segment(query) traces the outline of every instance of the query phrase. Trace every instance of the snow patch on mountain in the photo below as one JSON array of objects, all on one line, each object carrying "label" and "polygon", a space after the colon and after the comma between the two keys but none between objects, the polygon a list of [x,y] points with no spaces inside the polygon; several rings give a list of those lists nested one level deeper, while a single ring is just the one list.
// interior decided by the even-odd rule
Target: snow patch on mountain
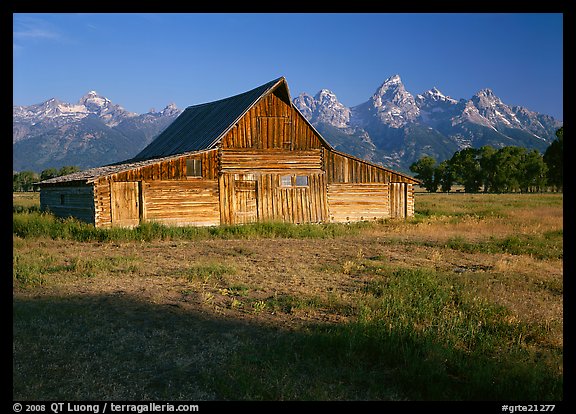
[{"label": "snow patch on mountain", "polygon": [[[323,89],[313,97],[305,93],[294,99],[294,104],[314,126],[329,125],[336,130],[326,129],[325,137],[330,141],[330,132],[336,133],[338,145],[346,145],[352,148],[363,143],[362,149],[373,147],[383,161],[407,168],[413,160],[408,157],[418,157],[422,154],[431,154],[441,159],[462,148],[486,145],[522,145],[543,150],[554,138],[554,133],[563,123],[550,116],[533,112],[523,107],[506,105],[490,88],[482,89],[469,99],[455,99],[443,93],[436,87],[415,96],[406,90],[399,75],[393,75],[384,81],[367,101],[349,109],[341,104],[330,90]],[[349,144],[344,144],[343,136],[348,136]],[[369,153],[364,155],[365,159],[375,157]]]},{"label": "snow patch on mountain", "polygon": [[420,111],[413,96],[406,90],[399,75],[394,75],[384,81],[367,102],[351,108],[352,119],[351,124],[355,126],[365,127],[375,122],[383,123],[392,128],[400,128],[413,121],[419,116]]},{"label": "snow patch on mountain", "polygon": [[331,91],[327,89],[322,89],[313,97],[304,93],[300,94],[294,101],[297,107],[307,119],[314,119],[318,122],[324,122],[339,128],[346,128],[349,124],[351,110],[339,102],[335,94]]},{"label": "snow patch on mountain", "polygon": [[101,119],[107,126],[112,127],[117,125],[124,119],[138,116],[138,114],[127,111],[120,106],[112,103],[108,98],[101,96],[96,91],[90,91],[85,95],[76,103],[66,103],[53,98],[42,103],[28,106],[13,106],[13,122],[29,122],[33,125],[44,120],[55,126],[60,126],[68,122],[85,118],[90,115],[94,115]]}]

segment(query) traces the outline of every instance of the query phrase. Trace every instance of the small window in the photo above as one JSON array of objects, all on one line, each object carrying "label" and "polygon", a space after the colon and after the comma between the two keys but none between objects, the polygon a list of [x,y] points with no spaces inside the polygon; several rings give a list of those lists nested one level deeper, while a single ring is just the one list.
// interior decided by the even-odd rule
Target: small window
[{"label": "small window", "polygon": [[288,175],[285,175],[280,177],[280,185],[283,187],[291,187],[292,185],[292,176]]},{"label": "small window", "polygon": [[309,177],[307,176],[297,176],[285,175],[280,177],[280,186],[283,187],[305,187],[309,185]]},{"label": "small window", "polygon": [[65,203],[65,196],[64,194],[60,194],[60,205],[64,205]]},{"label": "small window", "polygon": [[202,161],[199,159],[187,159],[186,162],[186,176],[189,177],[201,177],[202,175]]},{"label": "small window", "polygon": [[308,176],[296,176],[296,186],[308,186]]}]

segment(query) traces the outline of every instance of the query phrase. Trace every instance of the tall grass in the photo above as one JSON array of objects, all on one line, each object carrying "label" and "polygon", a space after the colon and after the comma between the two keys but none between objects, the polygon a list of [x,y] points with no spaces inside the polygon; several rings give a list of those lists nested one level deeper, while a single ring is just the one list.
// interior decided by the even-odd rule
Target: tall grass
[{"label": "tall grass", "polygon": [[[431,270],[396,269],[385,273],[366,284],[364,297],[353,322],[336,326],[321,326],[290,336],[281,336],[265,344],[250,344],[234,355],[226,366],[225,374],[211,377],[210,381],[217,390],[228,398],[266,400],[290,399],[337,400],[363,399],[392,400],[404,395],[423,400],[562,400],[562,377],[556,364],[561,363],[561,350],[557,350],[553,364],[548,365],[539,360],[539,354],[530,350],[547,334],[544,326],[515,322],[506,309],[468,295],[465,289],[453,280]],[[235,381],[222,380],[233,376]]]},{"label": "tall grass", "polygon": [[142,223],[134,228],[97,228],[90,224],[72,218],[60,219],[50,214],[33,211],[21,211],[13,213],[13,234],[22,238],[34,238],[45,237],[53,239],[70,240],[83,242],[100,241],[142,241],[165,240],[201,240],[210,238],[225,239],[246,239],[262,237],[273,238],[331,238],[346,235],[353,235],[375,224],[365,222],[346,224],[329,223],[323,224],[296,224],[281,222],[267,222],[239,225],[204,227],[182,226],[183,227],[168,226],[155,222]]},{"label": "tall grass", "polygon": [[452,249],[470,253],[506,253],[514,255],[529,255],[539,259],[563,259],[563,230],[545,232],[543,235],[513,235],[502,238],[491,237],[486,241],[471,243],[460,237],[451,238],[446,242],[445,246]]}]

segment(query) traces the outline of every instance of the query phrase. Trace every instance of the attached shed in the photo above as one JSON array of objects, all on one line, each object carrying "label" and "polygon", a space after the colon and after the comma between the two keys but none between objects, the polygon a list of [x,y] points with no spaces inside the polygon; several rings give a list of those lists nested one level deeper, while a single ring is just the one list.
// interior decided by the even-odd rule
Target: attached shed
[{"label": "attached shed", "polygon": [[285,78],[281,77],[247,92],[221,100],[189,107],[151,143],[133,158],[122,162],[50,179],[39,183],[41,208],[61,217],[72,216],[100,227],[122,226],[131,227],[147,220],[176,225],[197,225],[241,224],[262,221],[284,221],[296,223],[343,222],[414,216],[414,185],[420,182],[409,176],[335,150],[304,117],[293,104]]}]

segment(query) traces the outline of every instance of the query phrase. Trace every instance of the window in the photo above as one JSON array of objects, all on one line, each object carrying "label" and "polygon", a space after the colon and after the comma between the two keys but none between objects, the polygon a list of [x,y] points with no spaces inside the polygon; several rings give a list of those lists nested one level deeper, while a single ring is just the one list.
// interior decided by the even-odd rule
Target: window
[{"label": "window", "polygon": [[186,162],[186,176],[189,177],[201,177],[202,175],[202,160],[198,159],[187,159]]},{"label": "window", "polygon": [[64,205],[65,203],[65,196],[64,194],[60,194],[60,205]]},{"label": "window", "polygon": [[296,176],[296,186],[299,187],[304,186],[308,186],[308,176]]},{"label": "window", "polygon": [[309,177],[307,176],[297,176],[285,175],[280,177],[280,186],[283,187],[305,187],[309,185]]},{"label": "window", "polygon": [[292,176],[288,175],[285,175],[280,177],[280,185],[283,187],[291,187],[292,185]]}]

